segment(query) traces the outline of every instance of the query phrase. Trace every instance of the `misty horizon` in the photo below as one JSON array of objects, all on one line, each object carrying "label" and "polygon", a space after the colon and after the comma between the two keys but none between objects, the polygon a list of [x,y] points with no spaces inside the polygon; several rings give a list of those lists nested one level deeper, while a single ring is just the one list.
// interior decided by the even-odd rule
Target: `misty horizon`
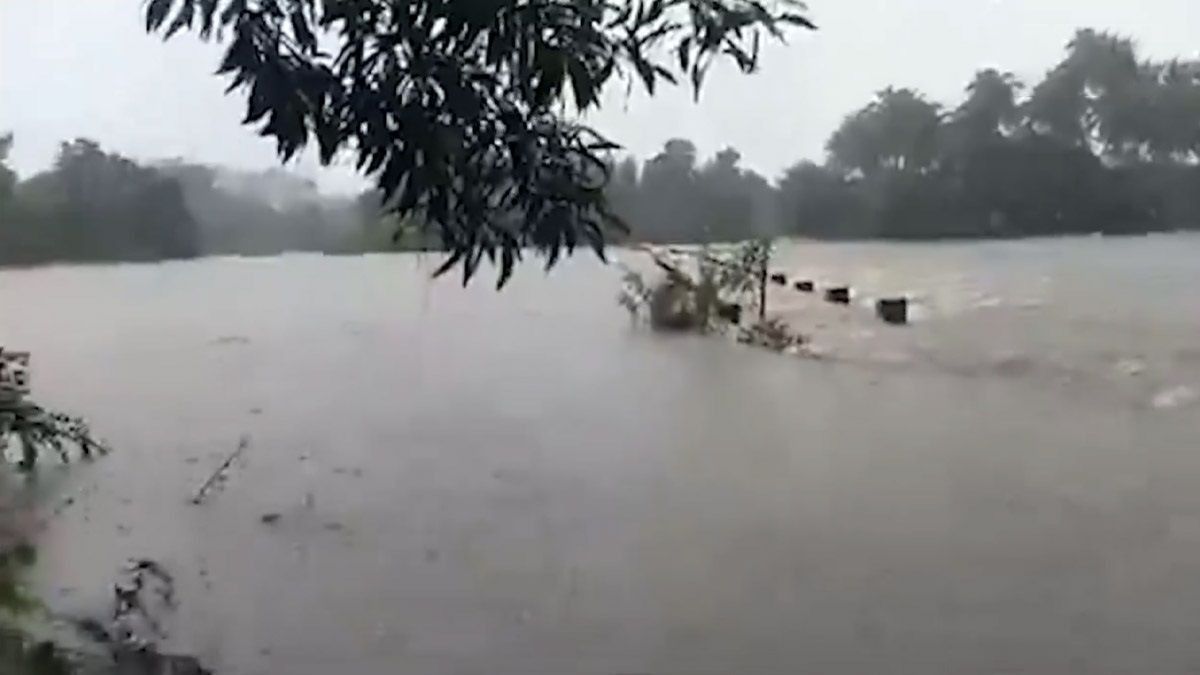
[{"label": "misty horizon", "polygon": [[[669,138],[692,139],[701,155],[709,156],[728,146],[739,149],[744,166],[774,182],[792,165],[803,160],[823,162],[825,141],[843,118],[886,87],[907,87],[922,92],[932,101],[952,106],[975,71],[993,66],[1027,82],[1039,80],[1058,59],[1075,30],[1086,27],[1132,37],[1146,58],[1196,58],[1199,54],[1188,28],[1200,22],[1200,8],[1185,0],[1154,0],[1139,4],[1068,1],[1049,8],[1028,0],[890,3],[860,1],[807,3],[820,31],[793,36],[789,45],[765,47],[761,72],[743,79],[727,67],[714,70],[711,85],[695,103],[686,87],[668,88],[651,100],[643,94],[608,90],[603,109],[588,119],[641,161],[653,157]],[[10,164],[23,179],[49,168],[59,143],[81,137],[94,139],[107,149],[146,164],[174,159],[257,172],[278,165],[272,142],[241,125],[243,96],[223,94],[225,80],[212,75],[221,47],[196,41],[165,42],[145,34],[137,8],[110,0],[60,0],[52,5],[16,0],[0,5],[0,129],[15,133]],[[325,194],[354,194],[371,184],[345,163],[322,168],[310,151],[284,168],[316,182]],[[70,96],[70,104],[43,109],[60,98],[46,93],[47,82]]]}]

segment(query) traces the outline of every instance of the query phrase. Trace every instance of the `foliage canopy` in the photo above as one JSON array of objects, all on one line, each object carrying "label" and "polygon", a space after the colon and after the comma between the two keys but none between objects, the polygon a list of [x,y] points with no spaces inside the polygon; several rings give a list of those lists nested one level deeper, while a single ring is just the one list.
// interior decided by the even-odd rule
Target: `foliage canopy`
[{"label": "foliage canopy", "polygon": [[874,101],[846,117],[828,142],[829,160],[824,166],[804,162],[789,169],[779,184],[785,231],[812,236],[909,238],[1040,235],[1096,232],[1123,233],[1200,227],[1200,62],[1142,60],[1130,38],[1082,28],[1069,40],[1064,58],[1022,97],[1023,86],[1011,74],[992,69],[980,70],[966,88],[966,100],[947,112],[912,90],[889,88],[878,93]]},{"label": "foliage canopy", "polygon": [[797,0],[148,0],[145,11],[146,28],[168,38],[186,29],[228,45],[218,72],[231,77],[229,89],[247,92],[246,122],[276,141],[278,153],[285,160],[314,140],[325,163],[345,152],[355,157],[358,168],[375,178],[388,207],[402,217],[418,216],[435,229],[449,256],[439,273],[460,264],[465,284],[485,257],[499,265],[502,286],[527,246],[543,252],[552,267],[561,253],[586,244],[602,256],[606,235],[625,227],[605,201],[606,154],[619,147],[573,116],[599,106],[603,88],[616,81],[654,93],[658,85],[687,81],[697,95],[713,62],[728,58],[744,73],[756,70],[762,38],[782,39],[788,27],[814,28]]}]

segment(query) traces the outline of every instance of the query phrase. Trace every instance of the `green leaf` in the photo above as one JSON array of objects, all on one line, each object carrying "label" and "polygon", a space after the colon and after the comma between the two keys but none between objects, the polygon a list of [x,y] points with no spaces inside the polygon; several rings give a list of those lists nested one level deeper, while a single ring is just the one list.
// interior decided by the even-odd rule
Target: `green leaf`
[{"label": "green leaf", "polygon": [[630,55],[634,66],[643,83],[644,87],[652,97],[655,92],[655,71],[652,65],[641,56],[640,53],[635,53]]},{"label": "green leaf", "polygon": [[535,56],[535,62],[537,70],[537,84],[533,103],[539,107],[543,107],[559,96],[564,82],[566,71],[566,65],[564,55],[557,49],[545,47],[537,50]]},{"label": "green leaf", "polygon": [[245,0],[229,0],[229,3],[222,12],[220,16],[220,21],[222,25],[229,25],[234,23],[242,18],[246,11],[246,5]]},{"label": "green leaf", "polygon": [[214,15],[218,4],[218,0],[198,0],[200,5],[200,20],[201,24],[200,31],[200,37],[206,41],[211,36],[214,24]]},{"label": "green leaf", "polygon": [[194,17],[195,7],[195,0],[184,0],[174,19],[170,24],[164,36],[164,39],[169,38],[184,27],[190,28]]},{"label": "green leaf", "polygon": [[309,26],[307,20],[302,11],[298,9],[291,13],[290,18],[293,33],[298,44],[302,47],[308,50],[315,50],[317,45],[316,39]]},{"label": "green leaf", "polygon": [[149,32],[156,31],[164,22],[167,17],[174,0],[150,0],[145,13],[146,29]]},{"label": "green leaf", "polygon": [[243,124],[249,124],[257,122],[271,112],[273,108],[272,102],[268,98],[262,81],[257,79],[252,86],[248,100],[247,111],[245,116],[242,121]]},{"label": "green leaf", "polygon": [[519,255],[520,249],[515,243],[510,243],[506,242],[501,251],[501,258],[500,271],[496,285],[496,290],[501,290],[508,282],[511,278]]},{"label": "green leaf", "polygon": [[434,272],[432,276],[436,278],[441,276],[456,266],[468,252],[464,249],[460,248],[455,248],[447,258]]},{"label": "green leaf", "polygon": [[577,106],[581,111],[598,102],[598,93],[597,83],[592,77],[585,63],[578,59],[570,59],[568,63],[573,95]]}]

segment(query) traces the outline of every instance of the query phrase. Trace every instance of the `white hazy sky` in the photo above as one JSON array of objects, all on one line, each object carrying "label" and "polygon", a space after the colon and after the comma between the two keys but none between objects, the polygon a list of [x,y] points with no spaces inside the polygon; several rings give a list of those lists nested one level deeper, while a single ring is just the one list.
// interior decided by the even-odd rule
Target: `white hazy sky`
[{"label": "white hazy sky", "polygon": [[[691,137],[705,155],[729,144],[743,152],[743,163],[773,178],[799,158],[821,158],[823,142],[845,113],[865,103],[875,91],[889,85],[916,87],[939,101],[953,103],[975,70],[993,65],[1033,82],[1061,56],[1063,46],[1077,27],[1110,29],[1135,37],[1147,58],[1200,55],[1200,0],[810,0],[810,13],[822,30],[795,34],[788,45],[767,49],[762,70],[750,78],[725,70],[713,74],[699,104],[682,88],[662,93],[653,100],[614,94],[592,122],[642,158],[652,154],[671,136]],[[96,138],[107,148],[141,160],[178,156],[244,168],[261,168],[275,164],[272,144],[239,124],[244,104],[238,96],[224,97],[222,80],[212,75],[220,52],[186,35],[165,44],[141,31],[141,0],[0,0],[0,128],[16,132],[13,162],[23,176],[47,167],[60,140],[81,136]],[[309,157],[293,167],[332,191],[358,189],[362,184],[349,168],[322,169]]]}]

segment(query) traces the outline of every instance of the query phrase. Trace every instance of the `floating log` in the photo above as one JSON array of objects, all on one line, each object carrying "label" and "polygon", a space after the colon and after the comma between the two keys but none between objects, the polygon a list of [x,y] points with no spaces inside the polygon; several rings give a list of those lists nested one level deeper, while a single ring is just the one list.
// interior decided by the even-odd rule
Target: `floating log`
[{"label": "floating log", "polygon": [[794,283],[795,290],[803,292],[813,292],[815,289],[815,285],[813,281],[809,280],[799,280]]},{"label": "floating log", "polygon": [[838,304],[850,304],[850,288],[845,285],[840,287],[826,288],[824,297],[827,302]]},{"label": "floating log", "polygon": [[876,304],[876,311],[878,316],[884,321],[890,324],[902,325],[907,323],[907,298],[899,297],[901,298],[886,298],[878,300]]},{"label": "floating log", "polygon": [[250,438],[246,435],[241,435],[237,448],[225,458],[225,459],[193,495],[191,502],[194,506],[202,504],[211,489],[225,474],[234,461],[243,454],[250,444]]},{"label": "floating log", "polygon": [[787,286],[787,278],[786,274],[782,273],[774,273],[770,275],[770,279],[774,284]]}]

